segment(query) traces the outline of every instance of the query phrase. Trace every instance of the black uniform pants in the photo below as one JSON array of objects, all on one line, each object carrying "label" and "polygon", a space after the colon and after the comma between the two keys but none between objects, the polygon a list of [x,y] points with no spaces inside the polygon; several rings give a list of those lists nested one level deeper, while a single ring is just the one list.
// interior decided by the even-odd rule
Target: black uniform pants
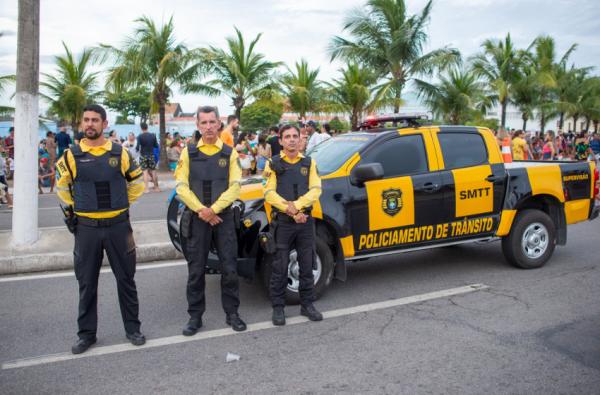
[{"label": "black uniform pants", "polygon": [[78,224],[75,233],[74,262],[75,274],[79,284],[79,293],[78,336],[83,339],[87,339],[95,337],[97,329],[97,293],[99,273],[105,251],[106,251],[111,268],[117,281],[117,290],[121,314],[126,333],[132,333],[140,330],[140,322],[138,318],[139,309],[136,285],[134,279],[136,268],[136,252],[132,229],[128,220],[105,227],[95,227]]},{"label": "black uniform pants", "polygon": [[187,240],[188,274],[187,290],[188,312],[191,318],[200,319],[206,309],[205,294],[205,269],[212,239],[215,243],[220,263],[221,281],[221,296],[223,308],[226,314],[237,313],[239,305],[239,284],[237,270],[237,239],[234,221],[233,212],[229,210],[224,213],[218,214],[224,221],[214,227],[199,218],[197,214],[193,214],[191,222],[190,234]]},{"label": "black uniform pants", "polygon": [[285,293],[288,282],[289,251],[295,246],[299,268],[299,292],[300,300],[302,305],[308,305],[312,303],[314,299],[314,289],[313,266],[315,238],[314,237],[314,220],[311,216],[306,223],[302,224],[295,223],[291,218],[281,214],[277,214],[280,218],[275,233],[275,239],[277,246],[277,251],[272,262],[272,273],[270,281],[270,294],[273,307],[285,305]]}]

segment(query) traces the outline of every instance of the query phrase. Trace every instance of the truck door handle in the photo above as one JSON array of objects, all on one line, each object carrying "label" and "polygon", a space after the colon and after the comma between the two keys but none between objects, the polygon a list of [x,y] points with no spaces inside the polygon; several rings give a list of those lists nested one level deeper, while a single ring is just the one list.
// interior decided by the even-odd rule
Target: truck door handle
[{"label": "truck door handle", "polygon": [[493,183],[495,183],[497,181],[501,181],[503,178],[503,176],[501,176],[489,175],[486,179],[486,181]]},{"label": "truck door handle", "polygon": [[437,191],[440,189],[440,185],[435,183],[429,182],[428,182],[424,184],[419,188],[416,190],[421,191],[428,193],[432,193]]}]

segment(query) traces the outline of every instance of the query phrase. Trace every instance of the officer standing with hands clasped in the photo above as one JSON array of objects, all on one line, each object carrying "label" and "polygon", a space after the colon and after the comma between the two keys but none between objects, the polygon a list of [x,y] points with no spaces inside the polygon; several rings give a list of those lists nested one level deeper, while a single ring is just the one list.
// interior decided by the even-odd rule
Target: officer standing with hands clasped
[{"label": "officer standing with hands clasped", "polygon": [[185,337],[195,335],[202,325],[202,316],[205,311],[205,269],[212,239],[214,240],[220,262],[222,306],[226,314],[226,324],[231,326],[235,331],[245,331],[247,326],[238,314],[239,303],[239,284],[237,272],[237,238],[231,205],[239,197],[240,191],[241,169],[237,152],[220,140],[218,134],[221,123],[217,107],[203,106],[198,108],[196,115],[196,124],[203,137],[195,144],[191,144],[182,150],[175,173],[177,194],[187,206],[185,216],[190,219],[189,224],[182,219],[182,236],[187,239],[186,256],[188,260],[188,272],[187,293],[189,320],[182,332]]},{"label": "officer standing with hands clasped", "polygon": [[270,292],[273,309],[272,319],[273,325],[285,325],[285,293],[288,281],[289,252],[294,246],[297,252],[299,267],[299,291],[301,303],[300,313],[313,321],[323,320],[322,314],[314,307],[314,289],[313,266],[315,242],[314,220],[311,216],[312,205],[318,200],[321,193],[321,181],[318,175],[315,162],[309,157],[305,157],[299,153],[300,135],[298,128],[292,125],[284,125],[279,132],[279,140],[283,149],[280,155],[275,156],[267,163],[263,174],[266,179],[264,190],[265,201],[273,207],[273,218],[271,224],[277,223],[275,233],[276,252],[272,264],[272,273],[270,283]]},{"label": "officer standing with hands clasped", "polygon": [[80,354],[96,343],[97,319],[97,293],[99,273],[105,250],[117,282],[118,298],[127,338],[136,346],[143,345],[146,340],[140,329],[138,298],[134,276],[136,269],[136,249],[128,211],[130,204],[142,195],[144,186],[141,171],[128,152],[104,137],[103,131],[108,125],[105,109],[92,103],[83,109],[82,127],[85,137],[79,145],[67,150],[56,165],[59,176],[57,184],[58,196],[65,203],[73,206],[74,218],[70,219],[69,227],[75,234],[74,259],[74,268],[79,287],[78,341],[72,346],[72,354]]}]

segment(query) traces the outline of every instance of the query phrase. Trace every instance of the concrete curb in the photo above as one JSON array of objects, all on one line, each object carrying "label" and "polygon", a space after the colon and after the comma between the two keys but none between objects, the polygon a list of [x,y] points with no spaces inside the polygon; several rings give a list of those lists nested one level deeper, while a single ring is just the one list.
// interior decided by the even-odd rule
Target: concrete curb
[{"label": "concrete curb", "polygon": [[[74,240],[73,235],[69,233],[65,227],[40,228],[40,239],[35,244],[19,248],[13,248],[9,245],[12,232],[0,232],[0,275],[16,274],[69,269],[73,269],[73,250]],[[166,260],[182,259],[183,255],[176,250],[170,241],[165,221],[159,220],[157,221],[144,221],[131,223],[137,247],[136,252],[138,263]],[[107,265],[108,261],[105,256],[103,265]]]},{"label": "concrete curb", "polygon": [[[37,272],[53,271],[69,269],[73,268],[73,252],[58,252],[52,253],[21,255],[5,257],[0,258],[0,275],[10,275]],[[168,260],[183,259],[183,255],[175,249],[170,242],[139,245],[136,249],[137,263],[141,263]],[[103,266],[107,266],[109,264],[105,255]]]}]

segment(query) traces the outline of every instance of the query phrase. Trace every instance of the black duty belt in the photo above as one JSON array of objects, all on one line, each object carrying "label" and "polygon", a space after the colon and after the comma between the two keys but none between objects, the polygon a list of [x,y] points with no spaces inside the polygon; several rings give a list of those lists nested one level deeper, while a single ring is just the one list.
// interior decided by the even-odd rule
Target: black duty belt
[{"label": "black duty belt", "polygon": [[112,225],[127,221],[129,218],[129,213],[127,209],[126,211],[114,217],[108,218],[101,218],[95,219],[81,216],[77,216],[77,223],[87,226],[94,227],[108,227]]}]

